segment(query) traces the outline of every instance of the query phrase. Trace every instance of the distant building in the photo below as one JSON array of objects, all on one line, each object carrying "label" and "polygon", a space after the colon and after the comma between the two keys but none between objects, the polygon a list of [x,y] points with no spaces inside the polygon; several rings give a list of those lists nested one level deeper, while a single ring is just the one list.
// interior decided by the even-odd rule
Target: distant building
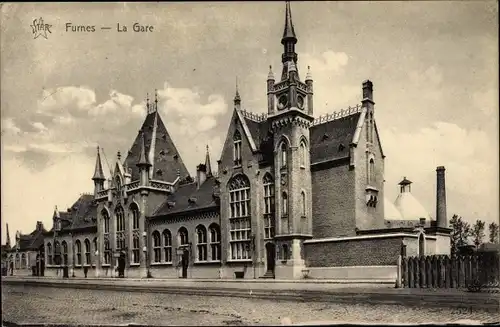
[{"label": "distant building", "polygon": [[47,232],[41,221],[37,221],[35,230],[29,234],[22,234],[18,231],[15,237],[16,243],[10,248],[10,241],[7,224],[7,244],[2,247],[2,258],[4,249],[6,254],[6,262],[5,266],[9,269],[9,276],[11,273],[10,269],[13,268],[13,275],[39,275],[43,276],[45,266],[44,261],[45,256],[44,251],[44,233]]},{"label": "distant building", "polygon": [[[435,223],[431,222],[404,187],[398,201],[386,210],[389,216],[384,215],[384,155],[376,122],[372,81],[362,82],[362,103],[330,115],[314,118],[313,79],[309,70],[302,82],[297,66],[296,37],[288,2],[286,8],[281,74],[276,79],[271,68],[267,78],[267,114],[254,114],[244,110],[238,89],[234,99],[234,108],[221,155],[216,170],[212,166],[208,147],[204,163],[197,166],[196,178],[191,177],[157,110],[158,101],[147,102],[147,115],[130,149],[123,157],[118,152],[111,179],[105,180],[98,147],[94,176],[94,195],[83,195],[66,212],[54,211],[53,228],[45,234],[46,275],[62,275],[63,267],[69,267],[70,276],[82,276],[87,272],[93,275],[113,277],[123,272],[125,277],[218,278],[264,278],[297,279],[304,277],[346,279],[395,279],[397,258],[400,254],[413,255],[449,253],[449,230],[446,224],[446,202],[443,167],[438,167],[437,208]],[[419,223],[401,226],[393,221],[408,219]],[[420,217],[430,223],[420,224]]]}]

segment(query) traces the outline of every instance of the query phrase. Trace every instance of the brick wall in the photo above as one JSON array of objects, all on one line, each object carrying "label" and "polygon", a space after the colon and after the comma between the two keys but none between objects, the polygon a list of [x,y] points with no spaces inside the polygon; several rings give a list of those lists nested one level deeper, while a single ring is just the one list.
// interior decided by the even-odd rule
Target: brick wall
[{"label": "brick wall", "polygon": [[312,196],[313,234],[314,238],[319,238],[341,236],[351,236],[355,235],[355,231],[354,186],[354,171],[350,170],[347,163],[342,165],[320,170],[312,170]]},{"label": "brick wall", "polygon": [[331,266],[335,267],[344,266],[365,266],[388,265],[393,265],[397,264],[397,258],[400,254],[403,236],[399,237],[370,239],[354,239],[342,241],[314,243],[305,242],[306,264],[309,267],[326,267]]}]

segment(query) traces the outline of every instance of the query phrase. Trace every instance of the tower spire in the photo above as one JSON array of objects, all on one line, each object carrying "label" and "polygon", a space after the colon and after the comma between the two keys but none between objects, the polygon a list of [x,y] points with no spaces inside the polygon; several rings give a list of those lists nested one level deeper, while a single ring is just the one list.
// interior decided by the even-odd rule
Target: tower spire
[{"label": "tower spire", "polygon": [[240,109],[241,100],[239,92],[238,83],[238,79],[236,76],[236,91],[234,99],[234,105],[236,109]]},{"label": "tower spire", "polygon": [[95,168],[95,172],[93,176],[92,180],[97,181],[104,181],[105,179],[102,166],[100,155],[100,149],[98,145],[97,148],[97,154]]},{"label": "tower spire", "polygon": [[297,40],[293,25],[291,11],[290,6],[290,2],[286,1],[285,25],[282,40],[282,44],[285,44],[286,40],[290,39],[291,40],[295,40],[295,44]]},{"label": "tower spire", "polygon": [[209,147],[207,144],[206,149],[206,153],[205,164],[207,177],[212,176],[211,164],[209,151]]},{"label": "tower spire", "polygon": [[[283,68],[281,81],[287,80],[288,74],[288,70],[292,61],[296,66],[298,57],[295,51],[295,46],[297,42],[297,38],[294,29],[289,1],[286,1],[285,18],[285,23],[283,35],[281,42],[284,47],[282,57]],[[298,77],[298,70],[297,75]]]}]

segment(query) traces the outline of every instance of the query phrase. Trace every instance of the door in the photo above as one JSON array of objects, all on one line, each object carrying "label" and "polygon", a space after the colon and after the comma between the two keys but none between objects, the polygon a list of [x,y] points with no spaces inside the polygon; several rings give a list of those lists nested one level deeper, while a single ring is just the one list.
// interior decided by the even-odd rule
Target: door
[{"label": "door", "polygon": [[189,252],[186,250],[184,250],[182,256],[182,278],[187,278],[187,274],[189,262]]},{"label": "door", "polygon": [[276,248],[274,243],[267,243],[265,247],[266,247],[267,268],[268,273],[269,272],[273,272],[274,273],[275,266],[275,262]]}]

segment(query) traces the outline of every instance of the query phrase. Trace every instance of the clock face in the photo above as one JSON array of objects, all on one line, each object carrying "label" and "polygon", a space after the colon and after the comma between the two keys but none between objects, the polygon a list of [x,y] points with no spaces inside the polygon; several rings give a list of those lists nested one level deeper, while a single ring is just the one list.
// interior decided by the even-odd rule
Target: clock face
[{"label": "clock face", "polygon": [[304,98],[302,96],[298,96],[297,102],[299,109],[303,109],[304,107]]},{"label": "clock face", "polygon": [[286,107],[288,103],[288,99],[286,95],[283,95],[279,97],[278,102],[278,109],[280,109],[280,110],[285,108]]}]

